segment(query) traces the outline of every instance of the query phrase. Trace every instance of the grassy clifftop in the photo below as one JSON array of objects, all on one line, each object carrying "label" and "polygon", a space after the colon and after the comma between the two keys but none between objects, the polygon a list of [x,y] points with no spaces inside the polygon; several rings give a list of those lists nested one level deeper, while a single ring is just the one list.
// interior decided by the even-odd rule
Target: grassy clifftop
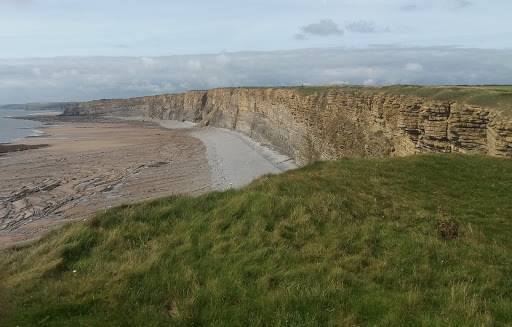
[{"label": "grassy clifftop", "polygon": [[304,94],[312,94],[332,90],[341,89],[348,92],[354,91],[383,92],[392,94],[421,97],[428,100],[450,101],[454,101],[497,109],[502,112],[508,115],[512,115],[512,85],[465,86],[431,86],[409,85],[371,86],[343,85],[341,86],[332,85],[334,86],[298,86],[293,88]]},{"label": "grassy clifftop", "polygon": [[474,105],[495,108],[505,113],[512,114],[512,86],[503,85],[499,86],[433,86],[401,85],[390,86],[382,87],[383,91],[399,94],[403,94],[423,97],[427,99],[436,100],[456,101]]},{"label": "grassy clifftop", "polygon": [[[342,159],[335,162],[322,162],[277,176],[264,176],[244,189],[204,195],[200,197],[176,196],[111,209],[86,220],[67,225],[31,246],[0,252],[0,262],[4,271],[2,299],[8,304],[0,308],[13,326],[120,326],[161,325],[188,326],[506,326],[512,322],[512,161],[480,156],[444,155],[423,155],[380,159]],[[442,217],[438,205],[446,216],[458,222],[458,238],[443,240],[438,230],[438,222]]]}]

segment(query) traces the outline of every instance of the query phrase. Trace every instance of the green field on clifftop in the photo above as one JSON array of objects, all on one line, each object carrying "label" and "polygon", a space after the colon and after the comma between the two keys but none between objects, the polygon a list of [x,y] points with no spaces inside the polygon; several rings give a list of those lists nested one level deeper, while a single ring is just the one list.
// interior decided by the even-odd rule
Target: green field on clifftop
[{"label": "green field on clifftop", "polygon": [[[512,161],[484,156],[447,155],[419,155],[378,159],[343,159],[333,162],[321,162],[277,176],[264,176],[243,189],[211,193],[198,197],[172,196],[137,204],[121,206],[54,231],[33,245],[0,251],[1,281],[0,311],[7,326],[385,326],[511,326],[512,319]],[[437,225],[443,214],[459,223],[458,237],[448,240],[442,238]]]},{"label": "green field on clifftop", "polygon": [[472,86],[432,86],[410,85],[369,86],[353,85],[334,85],[330,86],[298,86],[292,88],[303,94],[307,95],[325,92],[338,89],[348,92],[358,92],[362,91],[373,92],[380,92],[392,94],[419,97],[429,100],[438,101],[447,101],[458,102],[497,109],[507,115],[512,115],[512,85],[494,85]]}]

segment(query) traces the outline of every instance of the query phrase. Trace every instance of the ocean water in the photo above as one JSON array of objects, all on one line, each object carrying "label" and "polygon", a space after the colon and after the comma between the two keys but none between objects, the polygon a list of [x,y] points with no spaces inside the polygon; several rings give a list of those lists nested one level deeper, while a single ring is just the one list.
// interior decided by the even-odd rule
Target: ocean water
[{"label": "ocean water", "polygon": [[0,143],[6,143],[25,138],[29,136],[36,136],[42,134],[42,131],[37,129],[42,125],[40,122],[35,121],[12,119],[7,117],[19,116],[23,116],[35,114],[40,112],[30,110],[30,111],[25,110],[21,109],[0,109]]}]

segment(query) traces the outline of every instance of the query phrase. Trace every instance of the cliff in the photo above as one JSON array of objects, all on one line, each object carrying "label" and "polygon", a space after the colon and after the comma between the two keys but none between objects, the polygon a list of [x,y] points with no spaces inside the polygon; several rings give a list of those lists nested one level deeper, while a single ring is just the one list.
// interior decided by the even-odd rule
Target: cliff
[{"label": "cliff", "polygon": [[142,116],[148,118],[183,120],[239,131],[292,157],[300,164],[320,159],[333,159],[344,156],[377,157],[392,155],[405,155],[424,152],[445,152],[476,153],[500,156],[512,156],[512,120],[500,110],[488,106],[471,104],[457,99],[437,99],[431,96],[426,97],[384,88],[346,87],[341,86],[320,88],[297,87],[293,88],[227,88],[126,99],[102,100],[74,104],[66,108],[64,115],[97,115]]}]

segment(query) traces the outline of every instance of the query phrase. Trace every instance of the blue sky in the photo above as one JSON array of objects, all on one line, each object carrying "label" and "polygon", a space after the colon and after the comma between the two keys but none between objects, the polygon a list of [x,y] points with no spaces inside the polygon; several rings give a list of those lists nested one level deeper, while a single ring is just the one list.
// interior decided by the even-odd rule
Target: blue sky
[{"label": "blue sky", "polygon": [[[97,55],[106,56],[163,56],[179,54],[196,54],[245,51],[260,51],[326,47],[366,47],[370,45],[432,46],[447,45],[483,48],[512,48],[512,24],[509,16],[512,11],[512,1],[444,0],[419,1],[403,0],[317,0],[313,1],[295,0],[257,0],[235,1],[231,0],[199,1],[126,0],[122,1],[72,0],[0,0],[0,39],[2,43],[0,57],[7,58],[45,57],[74,55],[83,56]],[[332,22],[341,33],[322,33],[322,22]],[[303,29],[318,24],[318,30],[308,32]]]},{"label": "blue sky", "polygon": [[[434,0],[428,1],[400,0],[261,0],[173,1],[151,0],[140,1],[54,0],[0,0],[0,103],[35,99],[36,88],[45,90],[45,100],[70,100],[65,93],[59,91],[67,83],[89,80],[89,86],[103,92],[73,90],[74,97],[81,100],[108,95],[112,97],[161,92],[180,92],[189,88],[281,83],[286,85],[299,82],[325,84],[335,82],[382,84],[398,82],[423,83],[509,82],[510,63],[507,59],[512,49],[512,24],[509,16],[512,11],[512,1],[496,0]],[[254,63],[264,52],[269,58],[267,75],[263,76],[262,67],[236,75],[235,62],[240,66],[257,67]],[[467,57],[492,58],[493,67],[475,61],[463,69],[457,56],[462,48]],[[279,63],[288,64],[286,56],[293,58],[293,79],[288,75],[272,75]],[[446,73],[459,78],[441,78],[429,67],[445,58]],[[350,61],[353,72],[359,69],[361,75],[339,73],[334,77],[331,70]],[[484,67],[497,72],[495,79],[476,73]],[[116,63],[117,71],[101,66],[109,58]],[[392,69],[392,78],[379,77],[376,72]],[[309,57],[300,49],[314,49],[317,57]],[[135,61],[140,67],[131,68],[139,73],[130,75],[128,71]],[[128,75],[134,81],[131,88],[126,89]],[[370,50],[358,61],[362,50]],[[307,69],[304,60],[309,60],[311,67]],[[386,54],[393,53],[393,58],[386,59]],[[275,54],[286,50],[289,55]],[[475,71],[467,71],[472,64]],[[143,75],[145,80],[134,80]],[[196,57],[202,53],[210,56]]]}]

